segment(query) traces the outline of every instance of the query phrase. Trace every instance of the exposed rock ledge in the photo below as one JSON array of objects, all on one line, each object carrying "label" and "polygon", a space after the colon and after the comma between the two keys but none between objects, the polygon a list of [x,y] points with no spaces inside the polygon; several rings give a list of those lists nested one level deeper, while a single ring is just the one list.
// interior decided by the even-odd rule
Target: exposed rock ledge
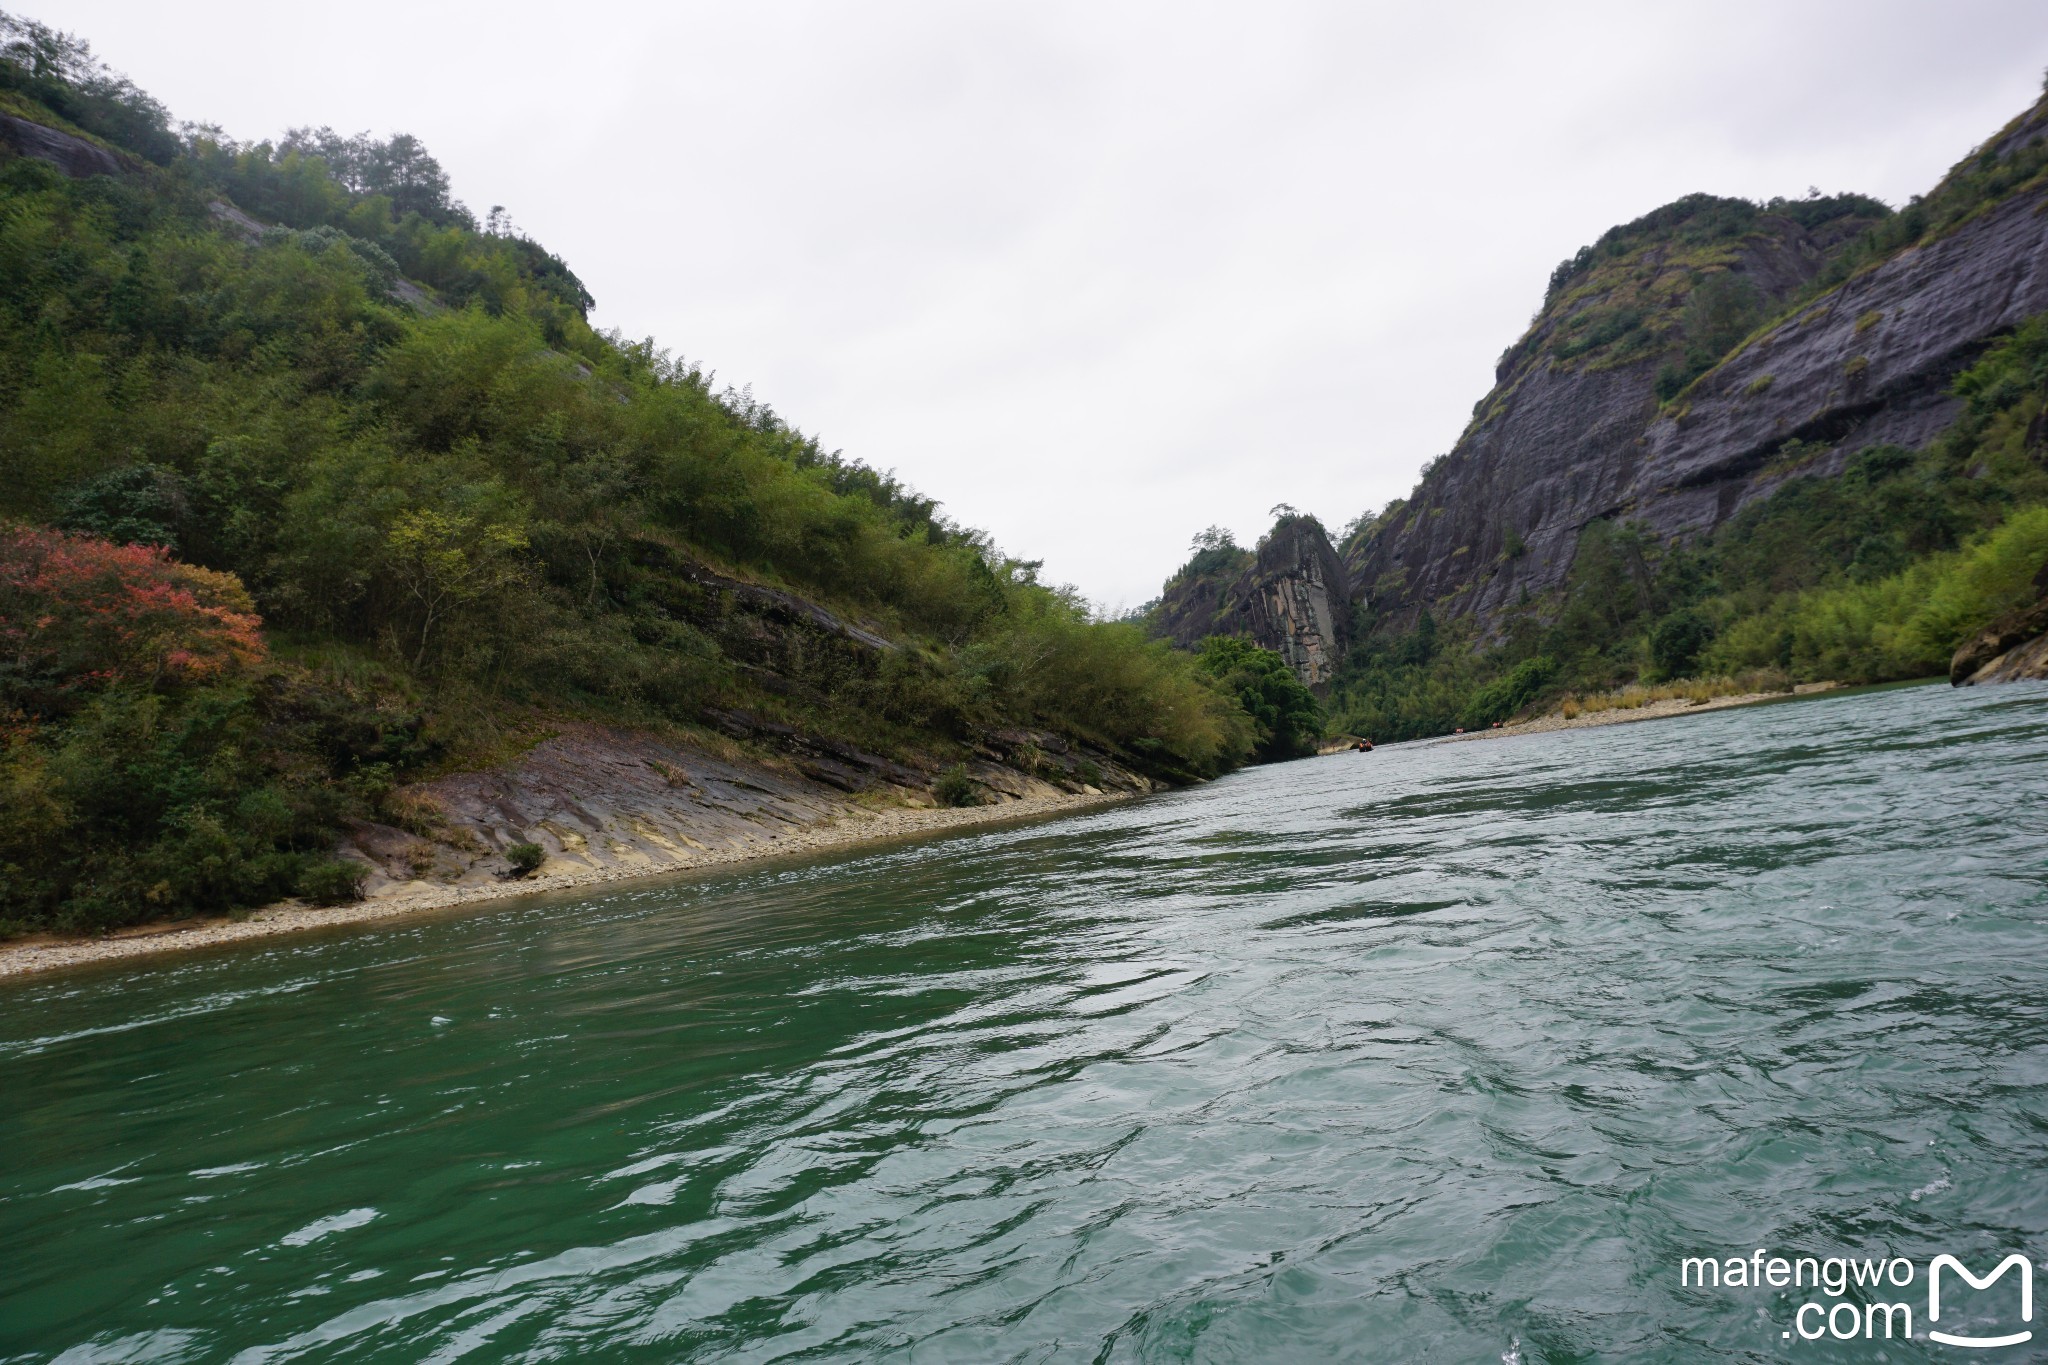
[{"label": "exposed rock ledge", "polygon": [[87,178],[97,175],[115,175],[140,168],[140,162],[98,144],[42,124],[0,113],[0,157],[10,154],[43,161],[74,178]]},{"label": "exposed rock ledge", "polygon": [[[887,812],[934,806],[927,773],[734,711],[723,715],[729,729],[783,749],[788,759],[771,763],[641,731],[586,724],[569,725],[502,768],[452,775],[404,790],[392,804],[414,814],[405,828],[364,822],[354,826],[344,854],[370,865],[366,895],[495,884],[510,870],[505,854],[513,844],[535,842],[547,853],[541,875],[658,871],[724,860],[753,851],[778,851],[799,834]],[[991,736],[985,757],[964,765],[988,810],[1067,797],[1150,791],[1156,784],[1100,754],[1081,755],[1056,735],[1002,730]]]}]

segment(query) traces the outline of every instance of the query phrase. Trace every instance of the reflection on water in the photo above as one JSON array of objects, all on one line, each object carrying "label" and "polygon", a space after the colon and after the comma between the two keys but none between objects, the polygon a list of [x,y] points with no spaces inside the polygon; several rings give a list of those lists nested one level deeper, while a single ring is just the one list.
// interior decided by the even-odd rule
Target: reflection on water
[{"label": "reflection on water", "polygon": [[[2048,1252],[2048,942],[2048,688],[1894,690],[1561,735],[1393,748],[1277,767],[1065,821],[755,870],[14,985],[0,995],[0,1360],[998,1359],[1739,1360],[1774,1354],[1802,1292],[1680,1289],[1682,1256]],[[1868,1346],[1792,1343],[1806,1359],[1875,1359]],[[1886,1348],[1895,1362],[1943,1351],[1918,1340]]]}]

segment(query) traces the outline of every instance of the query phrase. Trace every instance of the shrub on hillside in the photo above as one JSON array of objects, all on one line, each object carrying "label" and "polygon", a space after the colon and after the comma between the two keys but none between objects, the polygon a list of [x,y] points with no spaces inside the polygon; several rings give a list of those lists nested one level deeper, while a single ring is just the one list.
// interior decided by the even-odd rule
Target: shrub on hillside
[{"label": "shrub on hillside", "polygon": [[320,859],[307,862],[299,874],[297,892],[303,898],[317,905],[338,905],[360,900],[369,869],[361,863],[340,859]]},{"label": "shrub on hillside", "polygon": [[0,701],[37,713],[64,708],[81,692],[109,685],[129,685],[148,690],[162,685],[206,681],[251,668],[265,657],[258,616],[236,576],[180,563],[159,546],[121,545],[94,536],[18,526],[0,528]]},{"label": "shrub on hillside", "polygon": [[0,930],[38,928],[93,932],[139,921],[227,911],[303,892],[309,867],[327,858],[346,806],[341,793],[312,774],[279,772],[265,741],[266,722],[248,686],[212,685],[167,693],[112,686],[88,698],[59,725],[17,719],[0,739]]},{"label": "shrub on hillside", "polygon": [[1713,637],[1713,624],[1703,613],[1691,607],[1683,607],[1663,617],[1651,631],[1649,641],[1653,669],[1659,681],[1691,676],[1701,652]]},{"label": "shrub on hillside", "polygon": [[175,553],[179,549],[177,528],[189,516],[188,499],[182,479],[175,470],[144,463],[120,466],[72,490],[62,500],[58,523],[63,529],[92,535],[120,544],[157,545]]},{"label": "shrub on hillside", "polygon": [[957,764],[943,771],[934,784],[933,791],[935,797],[941,805],[948,807],[965,807],[979,804],[978,784],[968,775],[964,764]]},{"label": "shrub on hillside", "polygon": [[1557,674],[1557,666],[1552,660],[1540,656],[1523,661],[1501,678],[1478,690],[1460,717],[1465,728],[1478,729],[1507,719],[1535,699]]},{"label": "shrub on hillside", "polygon": [[1255,726],[1237,700],[1191,657],[1149,637],[1141,626],[1091,620],[1085,604],[1071,594],[1041,591],[1017,594],[978,645],[974,659],[1001,714],[1068,733],[1128,754],[1153,773],[1172,778],[1211,776],[1243,763],[1256,746]]},{"label": "shrub on hillside", "polygon": [[1944,674],[1956,647],[1991,621],[2035,598],[2034,577],[2048,561],[2048,507],[2034,507],[2014,514],[2008,522],[1960,550],[1924,558],[1897,574],[1869,582],[1852,582],[1811,590],[1774,601],[1769,609],[1737,621],[1706,653],[1707,666],[1722,671],[1774,666],[1788,668],[1797,678],[1877,681]]}]

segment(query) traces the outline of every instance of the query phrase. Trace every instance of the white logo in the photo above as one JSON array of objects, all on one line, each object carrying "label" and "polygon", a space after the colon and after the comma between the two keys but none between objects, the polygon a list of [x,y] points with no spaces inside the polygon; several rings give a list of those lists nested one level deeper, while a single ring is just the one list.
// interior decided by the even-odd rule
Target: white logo
[{"label": "white logo", "polygon": [[[2017,1267],[2020,1272],[2021,1320],[2032,1322],[2032,1266],[2024,1255],[2009,1254],[1989,1275],[1979,1278],[1954,1256],[1945,1254],[1936,1256],[1929,1266],[1928,1277],[1929,1294],[1928,1315],[1930,1323],[1939,1320],[1941,1273],[1945,1266],[1958,1274],[1975,1290],[1987,1289],[2008,1271]],[[1991,1338],[1954,1335],[1929,1328],[1928,1337],[1933,1341],[1956,1346],[1978,1348],[2001,1347],[2026,1343],[2032,1338],[2031,1330]]]}]

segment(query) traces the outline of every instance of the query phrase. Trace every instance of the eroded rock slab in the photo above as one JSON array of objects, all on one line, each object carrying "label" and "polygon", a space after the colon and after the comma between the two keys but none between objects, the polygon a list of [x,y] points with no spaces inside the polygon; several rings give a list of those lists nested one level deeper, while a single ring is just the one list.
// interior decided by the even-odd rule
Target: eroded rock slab
[{"label": "eroded rock slab", "polygon": [[[507,852],[514,844],[537,843],[547,856],[541,872],[659,870],[725,860],[735,851],[808,844],[805,834],[895,808],[933,805],[930,774],[835,742],[751,727],[735,712],[734,724],[756,739],[779,740],[791,754],[786,762],[716,755],[709,748],[642,731],[587,724],[567,727],[501,768],[451,775],[404,790],[393,804],[416,814],[409,830],[367,821],[354,826],[346,853],[374,869],[364,891],[374,897],[417,886],[474,886],[507,876]],[[1099,754],[1082,753],[1055,735],[1018,729],[992,734],[979,757],[963,764],[985,804],[996,805],[1102,791],[1148,792],[1156,784]]]},{"label": "eroded rock slab", "polygon": [[1959,647],[1952,659],[1950,674],[1952,685],[1962,686],[1986,683],[2048,678],[2048,564],[2044,564],[2032,583],[2040,597],[2034,604],[1998,619],[1976,637]]}]

